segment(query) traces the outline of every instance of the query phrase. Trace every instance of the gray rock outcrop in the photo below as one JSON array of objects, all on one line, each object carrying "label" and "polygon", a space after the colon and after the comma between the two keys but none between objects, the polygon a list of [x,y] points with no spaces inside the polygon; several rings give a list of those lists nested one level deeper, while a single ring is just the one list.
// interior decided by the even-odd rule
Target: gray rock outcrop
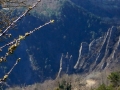
[{"label": "gray rock outcrop", "polygon": [[115,66],[112,64],[116,64],[114,63],[119,62],[119,55],[118,55],[120,51],[120,38],[118,32],[119,34],[119,30],[115,27],[113,26],[112,28],[108,29],[107,33],[103,36],[97,39],[92,41],[88,46],[88,44],[84,42],[85,43],[81,43],[80,49],[79,52],[79,56],[77,61],[74,67],[74,69],[78,70],[76,71],[81,71],[79,70],[90,72],[94,70],[96,71],[97,70],[103,70],[109,68],[113,68],[110,66]]}]

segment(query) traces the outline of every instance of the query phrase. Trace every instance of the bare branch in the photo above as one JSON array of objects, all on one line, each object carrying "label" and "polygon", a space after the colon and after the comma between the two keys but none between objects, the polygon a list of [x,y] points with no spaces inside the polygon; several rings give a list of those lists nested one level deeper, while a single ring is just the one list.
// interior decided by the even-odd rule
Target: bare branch
[{"label": "bare branch", "polygon": [[0,84],[5,82],[8,77],[12,71],[21,59],[22,58],[18,58],[16,61],[16,62],[13,66],[9,71],[7,74],[6,73],[2,79],[0,79]]},{"label": "bare branch", "polygon": [[27,10],[20,16],[9,25],[3,32],[3,33],[0,34],[0,37],[4,35],[10,28],[16,24],[16,22],[17,22],[25,16],[27,16],[25,15],[35,7],[37,6],[37,4],[42,0],[38,0],[35,4],[33,4],[32,8],[31,6],[27,9],[29,10]]},{"label": "bare branch", "polygon": [[10,54],[14,54],[13,53],[20,44],[20,41],[23,40],[28,36],[32,34],[36,31],[45,26],[51,23],[54,23],[54,20],[50,20],[49,22],[45,23],[45,24],[40,26],[29,32],[25,33],[25,35],[19,35],[19,38],[17,39],[15,39],[11,42],[1,47],[0,48],[1,52],[3,48],[7,46],[9,46],[8,51],[5,55],[5,56],[0,58],[0,62],[6,61],[6,59]]}]

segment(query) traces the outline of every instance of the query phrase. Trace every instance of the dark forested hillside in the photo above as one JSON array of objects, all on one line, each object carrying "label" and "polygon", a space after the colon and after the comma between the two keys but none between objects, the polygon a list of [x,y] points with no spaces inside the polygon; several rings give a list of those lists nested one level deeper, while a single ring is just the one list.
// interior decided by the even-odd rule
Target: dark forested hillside
[{"label": "dark forested hillside", "polygon": [[97,15],[102,17],[106,17],[113,18],[114,17],[115,18],[119,18],[120,12],[119,14],[120,9],[120,5],[119,7],[120,1],[118,0],[71,0],[71,1],[80,6],[84,8],[90,12],[91,12]]},{"label": "dark forested hillside", "polygon": [[[80,45],[80,43],[84,41],[89,42],[95,38],[99,37],[100,36],[105,33],[110,25],[107,24],[102,21],[101,18],[100,18],[95,15],[91,13],[90,13],[82,8],[81,8],[70,2],[67,1],[62,4],[60,12],[61,14],[58,21],[58,17],[53,17],[54,20],[55,18],[55,23],[52,25],[47,26],[39,31],[38,31],[21,43],[21,45],[16,53],[17,57],[19,55],[23,59],[20,64],[16,67],[15,72],[16,72],[14,75],[13,73],[10,80],[14,81],[16,84],[19,83],[23,83],[30,84],[34,82],[40,82],[46,79],[51,77],[54,78],[56,77],[59,70],[60,64],[60,59],[62,55],[66,55],[66,53],[70,56],[72,56],[73,63],[72,64],[71,74],[74,73],[74,64],[76,63],[79,53],[78,53]],[[40,24],[43,24],[45,21],[33,16],[32,17],[33,13],[32,15],[29,16],[29,15],[24,18],[19,25],[19,34],[20,34],[36,27]],[[21,79],[17,79],[15,76],[19,77]],[[15,35],[17,35],[17,32],[14,32]],[[66,73],[66,71],[63,72]],[[12,77],[14,77],[15,78],[11,78]],[[20,73],[23,72],[25,73]],[[33,23],[34,21],[34,25]]]},{"label": "dark forested hillside", "polygon": [[[42,82],[48,79],[54,79],[63,75],[64,74],[72,75],[73,74],[80,74],[93,72],[111,69],[115,68],[114,65],[119,66],[119,39],[120,30],[119,29],[119,23],[113,20],[113,18],[119,19],[120,14],[118,11],[120,10],[119,5],[115,1],[111,2],[105,2],[101,0],[96,1],[92,0],[55,0],[42,0],[40,4],[31,12],[24,17],[21,21],[17,23],[17,30],[10,31],[14,38],[27,32],[43,24],[49,20],[54,19],[55,21],[54,23],[43,28],[37,31],[29,37],[22,41],[20,45],[15,52],[14,57],[10,57],[11,62],[5,64],[9,66],[3,71],[4,64],[2,64],[1,69],[1,77],[9,68],[14,62],[13,58],[19,57],[23,58],[20,63],[19,63],[10,75],[8,82],[9,85],[14,85],[27,84],[25,85],[33,84],[37,82]],[[35,1],[29,0],[29,5]]]}]

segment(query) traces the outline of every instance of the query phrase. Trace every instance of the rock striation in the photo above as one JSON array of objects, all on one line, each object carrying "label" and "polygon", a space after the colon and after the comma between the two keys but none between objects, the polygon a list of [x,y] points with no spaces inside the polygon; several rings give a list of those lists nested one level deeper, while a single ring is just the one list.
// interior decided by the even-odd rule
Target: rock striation
[{"label": "rock striation", "polygon": [[113,26],[112,28],[108,29],[107,33],[103,36],[99,38],[94,40],[89,44],[85,42],[81,43],[81,45],[79,51],[79,56],[77,61],[74,67],[77,71],[82,71],[80,70],[84,71],[89,72],[96,70],[94,71],[99,70],[103,70],[108,68],[112,68],[111,66],[117,62],[120,62],[119,59],[119,55],[118,55],[120,51],[120,43],[119,30],[115,27]]},{"label": "rock striation", "polygon": [[66,55],[62,54],[60,61],[60,66],[59,71],[57,77],[57,78],[62,77],[60,76],[64,73],[69,74],[71,74],[73,70],[72,71],[74,64],[73,66],[73,62],[72,55],[70,55],[69,56],[68,51]]},{"label": "rock striation", "polygon": [[78,73],[88,73],[94,71],[99,71],[106,70],[110,69],[108,70],[119,68],[116,66],[120,64],[120,38],[119,34],[120,36],[120,31],[119,27],[112,26],[112,28],[109,28],[107,32],[101,37],[100,37],[97,39],[95,39],[88,44],[87,42],[82,42],[80,46],[78,59],[75,64],[74,66],[73,64],[74,60],[72,59],[72,55],[71,57],[68,53],[66,55],[62,55],[60,61],[60,68],[58,74],[57,78],[58,77],[60,77],[63,73],[63,72],[67,74],[70,74],[75,72]]}]

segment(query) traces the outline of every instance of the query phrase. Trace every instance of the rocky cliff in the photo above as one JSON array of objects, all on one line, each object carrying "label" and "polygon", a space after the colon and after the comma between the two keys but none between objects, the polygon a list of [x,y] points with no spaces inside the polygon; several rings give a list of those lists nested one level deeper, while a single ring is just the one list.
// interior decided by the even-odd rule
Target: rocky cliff
[{"label": "rocky cliff", "polygon": [[[119,34],[120,36],[120,31],[119,27],[118,27],[112,26],[114,27],[109,28],[107,32],[102,36],[97,39],[95,39],[89,43],[85,42],[82,42],[80,46],[78,59],[74,65],[74,66],[69,63],[69,58],[67,61],[68,61],[67,63],[66,60],[67,59],[63,59],[63,54],[62,56],[61,63],[63,63],[63,65],[60,64],[61,73],[66,71],[68,71],[64,69],[68,67],[67,66],[68,66],[72,67],[72,71],[76,72],[77,73],[86,73],[107,70],[113,70],[119,68],[118,66],[120,63],[120,59],[119,61],[120,57],[119,58],[120,50],[120,39]],[[75,60],[71,60],[71,62],[73,61]],[[67,56],[67,55],[64,57],[65,58]],[[67,64],[66,66],[65,64],[65,63]],[[59,73],[58,75],[60,75]]]},{"label": "rocky cliff", "polygon": [[83,44],[82,42],[80,47],[78,60],[74,67],[77,70],[87,71],[89,72],[95,70],[100,70],[107,69],[107,68],[111,69],[114,67],[112,67],[115,63],[119,63],[120,62],[119,59],[119,50],[120,44],[119,46],[120,41],[119,34],[119,29],[117,29],[117,28],[113,26],[112,28],[108,29],[108,30],[105,35],[99,38],[94,40],[89,44],[84,42]]}]

